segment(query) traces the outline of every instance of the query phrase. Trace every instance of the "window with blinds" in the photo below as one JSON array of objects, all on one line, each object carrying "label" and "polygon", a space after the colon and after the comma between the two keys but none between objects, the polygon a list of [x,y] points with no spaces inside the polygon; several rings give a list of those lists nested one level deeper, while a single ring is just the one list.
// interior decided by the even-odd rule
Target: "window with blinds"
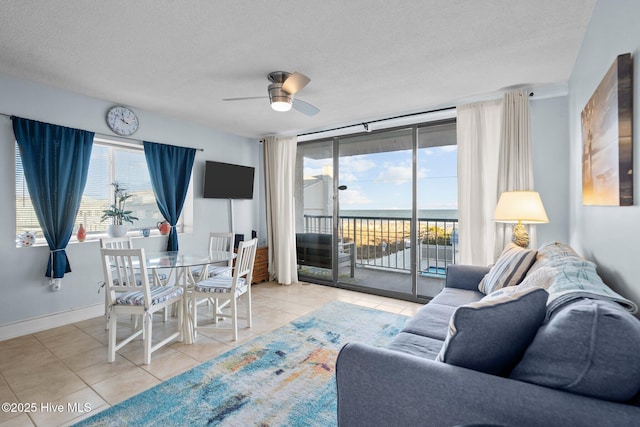
[{"label": "window with blinds", "polygon": [[[127,202],[126,208],[133,211],[133,215],[140,219],[132,224],[127,224],[130,231],[136,231],[148,227],[155,231],[157,222],[164,220],[157,206],[150,179],[142,146],[118,143],[96,138],[92,150],[87,181],[78,213],[75,222],[74,234],[81,223],[89,234],[105,234],[110,220],[101,221],[102,211],[112,203],[113,191],[112,182],[117,181],[132,196]],[[16,142],[15,156],[16,174],[16,234],[26,231],[37,232],[37,237],[42,238],[43,234],[32,205],[24,175],[19,149]]]}]

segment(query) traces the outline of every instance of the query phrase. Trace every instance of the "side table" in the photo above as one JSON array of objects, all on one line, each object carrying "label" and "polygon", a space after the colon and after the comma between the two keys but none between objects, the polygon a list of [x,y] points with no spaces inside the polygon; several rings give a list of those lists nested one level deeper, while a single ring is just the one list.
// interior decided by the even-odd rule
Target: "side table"
[{"label": "side table", "polygon": [[252,284],[264,282],[269,280],[268,263],[268,247],[266,246],[256,248],[256,253],[253,272],[252,280]]}]

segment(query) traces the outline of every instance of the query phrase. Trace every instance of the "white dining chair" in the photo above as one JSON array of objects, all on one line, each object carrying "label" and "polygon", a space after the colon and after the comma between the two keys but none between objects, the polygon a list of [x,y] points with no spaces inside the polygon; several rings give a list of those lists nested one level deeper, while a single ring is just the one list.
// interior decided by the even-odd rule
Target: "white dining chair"
[{"label": "white dining chair", "polygon": [[[146,262],[144,249],[112,249],[100,248],[107,298],[107,316],[109,320],[108,349],[108,362],[115,362],[115,352],[142,334],[144,343],[144,364],[149,364],[153,352],[176,338],[182,341],[182,308],[183,288],[178,286],[152,286],[150,282]],[[165,309],[173,304],[178,307],[178,315],[177,330],[159,342],[152,345],[152,314]],[[143,329],[138,329],[132,324],[130,334],[117,343],[118,334],[117,329],[119,316],[136,316],[142,316]]]},{"label": "white dining chair", "polygon": [[[252,325],[251,300],[251,286],[257,243],[257,238],[244,242],[240,242],[232,276],[217,275],[196,283],[190,297],[193,314],[194,331],[210,328],[220,329],[218,322],[218,317],[231,319],[231,327],[234,341],[238,340],[238,319],[246,319],[250,329]],[[213,319],[212,324],[198,326],[198,316],[197,311],[198,299],[208,299],[214,296]],[[245,306],[245,316],[238,316],[238,301],[242,296]],[[229,312],[224,312],[222,308],[228,305]]]},{"label": "white dining chair", "polygon": [[133,249],[132,240],[130,236],[123,236],[125,237],[101,238],[100,241],[100,248],[117,249]]},{"label": "white dining chair", "polygon": [[[132,240],[130,236],[123,236],[125,237],[103,238],[100,239],[100,248],[119,249],[133,249],[133,244]],[[149,273],[149,278],[151,282],[155,285],[165,285],[169,277],[164,273],[160,272],[155,268],[154,271]]]},{"label": "white dining chair", "polygon": [[[233,250],[234,238],[234,234],[230,232],[210,232],[208,244],[208,252],[210,256],[215,252],[229,252],[229,259],[225,262],[202,266],[192,269],[192,274],[196,282],[218,275],[222,275],[231,276],[233,261],[231,254]],[[215,298],[210,297],[197,302],[200,304],[206,303],[220,309]]]},{"label": "white dining chair", "polygon": [[[100,240],[100,248],[111,249],[133,249],[133,243],[130,236],[123,236],[125,237],[102,238]],[[165,285],[167,280],[167,275],[154,270],[153,272],[148,273],[148,277],[151,283],[156,286]],[[108,329],[109,325],[107,317],[107,312],[108,304],[106,292],[105,293],[105,329]],[[134,327],[137,327],[137,317],[133,316],[131,320]],[[168,310],[164,310],[163,316],[165,323],[168,319]],[[140,282],[136,278],[136,285],[140,287]],[[138,277],[139,273],[135,276]]]},{"label": "white dining chair", "polygon": [[[196,281],[204,280],[204,279],[221,274],[231,276],[233,258],[230,255],[228,261],[221,263],[208,265],[204,267],[193,268],[192,273]],[[234,234],[229,232],[210,232],[208,246],[208,251],[210,255],[214,252],[227,252],[231,253],[233,250],[234,238]]]},{"label": "white dining chair", "polygon": [[[132,240],[130,236],[123,236],[125,237],[103,238],[100,239],[100,248],[117,249],[133,249]],[[107,296],[106,285],[102,284],[105,288],[105,329],[108,329],[109,323],[107,316],[108,306],[108,301]],[[137,323],[135,320],[133,315],[132,318],[132,324],[137,327]]]}]

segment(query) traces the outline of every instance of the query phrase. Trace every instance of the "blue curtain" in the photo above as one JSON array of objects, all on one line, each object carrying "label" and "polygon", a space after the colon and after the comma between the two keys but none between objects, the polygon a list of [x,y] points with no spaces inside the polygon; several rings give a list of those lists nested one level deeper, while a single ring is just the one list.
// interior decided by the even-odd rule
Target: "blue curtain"
[{"label": "blue curtain", "polygon": [[49,246],[50,254],[45,277],[60,278],[72,271],[65,250],[70,239],[86,182],[94,136],[95,133],[16,117],[12,117],[13,129],[20,151],[25,178],[35,212]]},{"label": "blue curtain", "polygon": [[171,226],[167,247],[167,251],[178,251],[178,237],[175,227],[183,208],[191,176],[196,150],[192,148],[180,147],[144,141],[144,151],[149,172],[158,207],[163,216]]}]

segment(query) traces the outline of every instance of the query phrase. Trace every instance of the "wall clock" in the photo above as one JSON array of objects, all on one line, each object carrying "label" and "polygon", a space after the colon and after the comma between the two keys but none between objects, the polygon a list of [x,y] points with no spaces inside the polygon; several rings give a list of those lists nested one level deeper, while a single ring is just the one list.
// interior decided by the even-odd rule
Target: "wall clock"
[{"label": "wall clock", "polygon": [[129,108],[122,106],[115,106],[110,108],[107,114],[106,120],[109,127],[112,131],[118,135],[125,136],[129,136],[133,134],[137,131],[139,124],[136,114]]}]

